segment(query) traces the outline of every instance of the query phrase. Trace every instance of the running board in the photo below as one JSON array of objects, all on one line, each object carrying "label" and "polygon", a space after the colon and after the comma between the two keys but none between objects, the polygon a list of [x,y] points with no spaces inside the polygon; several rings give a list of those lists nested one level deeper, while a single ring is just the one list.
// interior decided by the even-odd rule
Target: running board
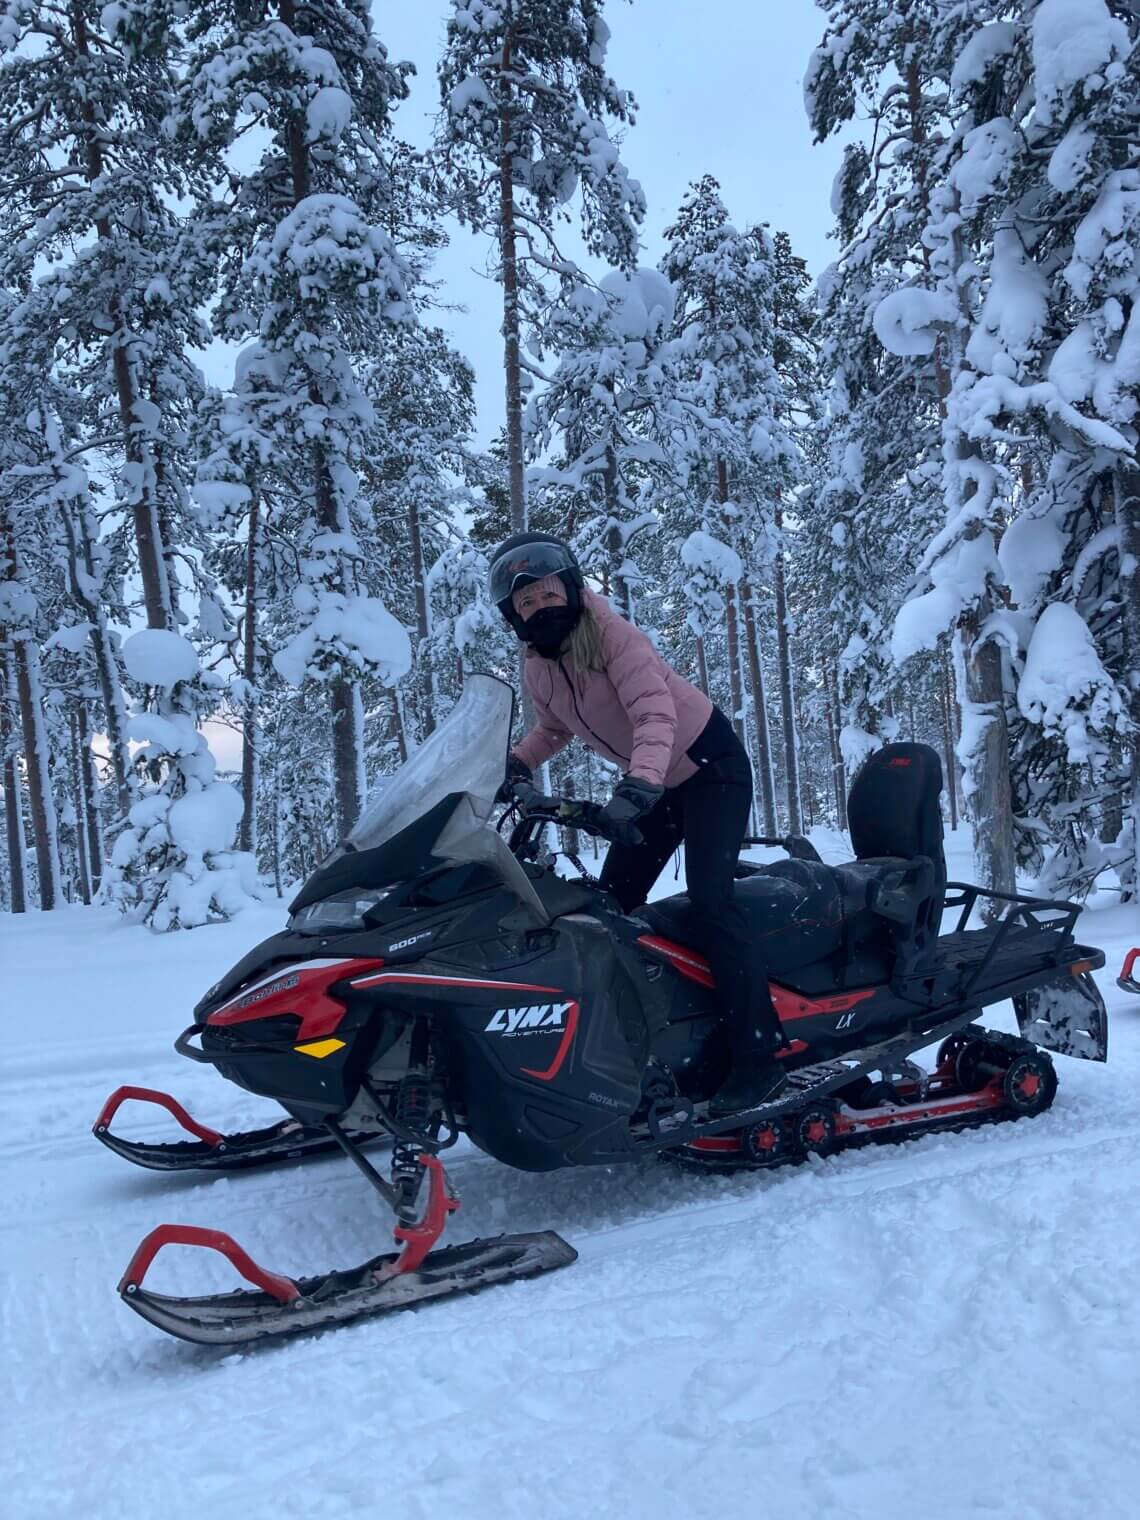
[{"label": "running board", "polygon": [[696,1106],[683,1108],[670,1115],[665,1125],[651,1127],[649,1137],[640,1141],[644,1147],[685,1146],[697,1139],[725,1134],[767,1121],[785,1117],[809,1101],[829,1096],[870,1073],[895,1067],[910,1054],[936,1043],[972,1024],[977,1011],[971,1008],[919,1033],[910,1032],[887,1040],[868,1050],[855,1050],[836,1060],[798,1068],[788,1073],[787,1087],[779,1098],[714,1120],[697,1117]]}]

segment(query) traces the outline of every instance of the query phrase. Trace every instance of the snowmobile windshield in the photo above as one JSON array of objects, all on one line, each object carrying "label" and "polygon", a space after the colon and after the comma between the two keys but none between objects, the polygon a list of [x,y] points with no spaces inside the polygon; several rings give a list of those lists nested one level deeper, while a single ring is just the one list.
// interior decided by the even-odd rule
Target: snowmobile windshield
[{"label": "snowmobile windshield", "polygon": [[549,919],[528,876],[490,821],[495,795],[504,778],[515,699],[511,687],[493,676],[477,674],[467,677],[462,696],[448,716],[395,775],[379,783],[347,841],[304,885],[291,907],[295,927],[307,931],[351,924],[386,894],[381,891],[431,865],[431,860],[485,864],[544,922]]},{"label": "snowmobile windshield", "polygon": [[514,704],[512,687],[490,675],[478,674],[466,678],[462,695],[451,712],[395,775],[380,782],[347,841],[358,851],[370,850],[386,843],[453,793],[465,793],[480,821],[488,820],[496,793],[504,778]]}]

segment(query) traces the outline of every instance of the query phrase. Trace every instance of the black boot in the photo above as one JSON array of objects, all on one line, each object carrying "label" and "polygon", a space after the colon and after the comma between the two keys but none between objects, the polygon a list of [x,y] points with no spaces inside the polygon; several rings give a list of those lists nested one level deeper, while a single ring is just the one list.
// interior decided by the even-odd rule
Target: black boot
[{"label": "black boot", "polygon": [[778,1099],[787,1083],[781,1063],[775,1058],[774,1047],[768,1043],[761,1044],[753,1030],[734,1025],[732,1045],[733,1064],[730,1074],[708,1103],[709,1119],[721,1118]]}]

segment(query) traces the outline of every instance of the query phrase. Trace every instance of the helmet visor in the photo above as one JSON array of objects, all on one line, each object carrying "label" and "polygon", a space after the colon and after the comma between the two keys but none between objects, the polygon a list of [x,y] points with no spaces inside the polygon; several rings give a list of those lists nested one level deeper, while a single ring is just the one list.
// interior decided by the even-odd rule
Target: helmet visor
[{"label": "helmet visor", "polygon": [[576,563],[572,554],[564,545],[545,542],[531,542],[507,551],[494,560],[489,573],[489,595],[492,602],[499,604],[508,599],[516,589],[550,575],[575,569]]}]

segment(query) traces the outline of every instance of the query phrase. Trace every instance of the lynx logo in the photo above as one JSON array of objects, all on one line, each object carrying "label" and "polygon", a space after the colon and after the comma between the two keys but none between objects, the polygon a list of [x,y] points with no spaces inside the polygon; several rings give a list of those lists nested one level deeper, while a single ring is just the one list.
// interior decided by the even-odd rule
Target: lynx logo
[{"label": "lynx logo", "polygon": [[547,1004],[497,1009],[485,1028],[485,1032],[501,1034],[507,1036],[527,1035],[537,1032],[562,1031],[565,1027],[565,1016],[572,1004],[567,1003]]},{"label": "lynx logo", "polygon": [[841,1015],[835,1026],[836,1030],[842,1030],[852,1026],[856,1016],[854,1010]]}]

